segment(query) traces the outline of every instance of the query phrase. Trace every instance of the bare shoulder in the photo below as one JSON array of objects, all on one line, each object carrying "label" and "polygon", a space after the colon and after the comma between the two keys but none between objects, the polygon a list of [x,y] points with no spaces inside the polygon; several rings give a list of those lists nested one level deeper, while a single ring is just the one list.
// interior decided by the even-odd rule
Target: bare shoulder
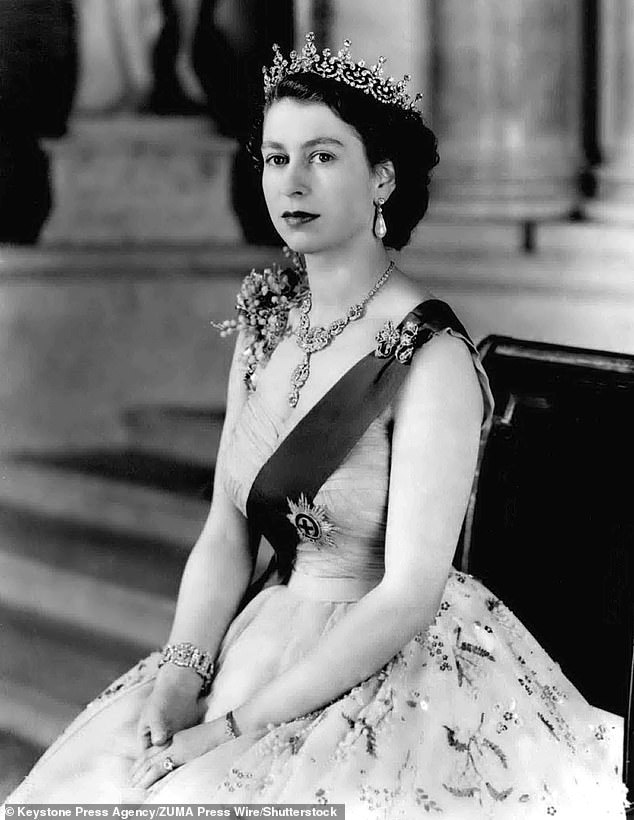
[{"label": "bare shoulder", "polygon": [[419,417],[421,412],[451,415],[455,419],[481,421],[484,408],[482,392],[470,350],[462,338],[446,330],[435,334],[414,355],[409,366],[410,371],[396,402],[395,415],[403,419]]},{"label": "bare shoulder", "polygon": [[409,312],[423,301],[434,297],[422,282],[407,275],[397,268],[392,275],[388,283],[384,286],[381,299],[377,299],[375,304],[370,303],[370,307],[376,318],[384,321],[389,320],[398,322]]}]

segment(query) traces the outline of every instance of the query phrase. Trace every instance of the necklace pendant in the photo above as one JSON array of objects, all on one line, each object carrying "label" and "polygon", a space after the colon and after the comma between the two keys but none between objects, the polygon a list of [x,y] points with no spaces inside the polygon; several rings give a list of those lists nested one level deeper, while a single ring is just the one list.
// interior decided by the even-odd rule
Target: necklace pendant
[{"label": "necklace pendant", "polygon": [[294,408],[297,404],[299,399],[299,392],[308,379],[310,372],[310,355],[307,351],[302,360],[294,369],[291,376],[291,391],[288,397],[290,406]]},{"label": "necklace pendant", "polygon": [[[289,405],[294,408],[299,400],[299,392],[310,375],[310,355],[327,347],[335,337],[339,335],[351,321],[359,320],[364,314],[366,306],[388,279],[394,267],[393,260],[362,301],[349,307],[344,317],[335,320],[326,327],[311,327],[309,313],[312,306],[312,301],[310,293],[306,295],[300,305],[300,314],[298,324],[295,333],[297,344],[304,353],[303,361],[293,370],[291,377],[291,390],[288,396]],[[377,335],[377,342],[383,342],[377,355],[388,356],[387,349],[391,350],[391,339],[385,340]],[[404,351],[404,356],[409,351]]]},{"label": "necklace pendant", "polygon": [[331,340],[327,330],[320,326],[310,330],[306,338],[307,350],[312,353],[321,350],[327,346]]},{"label": "necklace pendant", "polygon": [[309,319],[308,314],[303,313],[300,317],[298,325],[297,332],[298,337],[302,338],[306,335],[309,330]]},{"label": "necklace pendant", "polygon": [[304,385],[308,378],[310,370],[309,365],[309,359],[308,355],[305,355],[302,361],[294,370],[292,376],[292,382],[293,386],[300,388]]}]

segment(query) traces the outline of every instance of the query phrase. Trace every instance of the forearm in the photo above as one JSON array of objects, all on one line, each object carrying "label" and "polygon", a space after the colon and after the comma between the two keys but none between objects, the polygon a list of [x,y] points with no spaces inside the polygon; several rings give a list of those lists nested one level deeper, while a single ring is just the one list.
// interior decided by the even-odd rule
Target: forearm
[{"label": "forearm", "polygon": [[440,594],[409,605],[398,595],[383,589],[379,586],[365,596],[319,641],[313,650],[295,665],[264,687],[249,700],[233,712],[238,729],[247,732],[262,732],[268,724],[279,724],[318,709],[331,702],[379,670],[420,631],[427,629],[437,613],[440,603]]},{"label": "forearm", "polygon": [[[191,643],[215,656],[228,626],[244,593],[250,578],[252,565],[246,533],[241,533],[235,521],[228,526],[224,523],[226,516],[211,514],[189,558],[182,579],[175,617],[168,643]],[[195,668],[168,662],[160,667],[152,692],[141,715],[140,722],[144,748],[150,743],[161,743],[175,732],[193,725],[202,718],[200,698],[204,680]]]},{"label": "forearm", "polygon": [[203,531],[188,560],[181,581],[176,611],[169,639],[170,644],[187,641],[215,655],[248,585],[252,571],[252,561],[247,545],[234,541],[221,532],[209,538]]}]

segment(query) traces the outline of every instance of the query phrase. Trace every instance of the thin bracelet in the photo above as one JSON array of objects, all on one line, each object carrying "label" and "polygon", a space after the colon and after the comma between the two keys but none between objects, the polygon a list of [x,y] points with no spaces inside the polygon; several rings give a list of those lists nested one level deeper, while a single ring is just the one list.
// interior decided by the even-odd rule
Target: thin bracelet
[{"label": "thin bracelet", "polygon": [[225,714],[224,721],[224,728],[226,736],[231,740],[237,739],[241,733],[237,728],[234,719],[232,710],[230,710]]}]

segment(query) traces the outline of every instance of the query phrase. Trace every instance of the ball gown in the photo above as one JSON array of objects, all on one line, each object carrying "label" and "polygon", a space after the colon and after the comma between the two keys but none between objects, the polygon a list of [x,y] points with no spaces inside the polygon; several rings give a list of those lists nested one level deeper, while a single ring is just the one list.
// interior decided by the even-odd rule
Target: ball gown
[{"label": "ball gown", "polygon": [[[429,816],[463,819],[623,818],[624,789],[620,775],[622,720],[589,704],[506,605],[473,576],[451,570],[437,616],[381,669],[324,707],[273,728],[257,741],[244,735],[223,744],[165,776],[147,791],[132,790],[127,777],[135,756],[136,723],[157,671],[158,652],[144,659],[90,704],[46,753],[11,797],[9,802],[200,803],[345,803],[347,820],[409,820]],[[286,581],[262,587],[233,619],[221,644],[205,719],[219,717],[295,663],[381,580],[389,485],[393,402],[376,385],[406,379],[411,354],[440,332],[460,337],[469,349],[484,397],[481,445],[492,423],[493,399],[476,347],[451,309],[439,299],[423,302],[398,325],[402,342],[405,319],[421,330],[412,350],[385,348],[381,359],[370,350],[292,430],[256,391],[250,392],[231,431],[224,477],[225,487],[240,511],[261,521],[276,518],[266,537],[295,538],[294,559],[276,578]],[[324,456],[324,429],[331,431]]]}]

